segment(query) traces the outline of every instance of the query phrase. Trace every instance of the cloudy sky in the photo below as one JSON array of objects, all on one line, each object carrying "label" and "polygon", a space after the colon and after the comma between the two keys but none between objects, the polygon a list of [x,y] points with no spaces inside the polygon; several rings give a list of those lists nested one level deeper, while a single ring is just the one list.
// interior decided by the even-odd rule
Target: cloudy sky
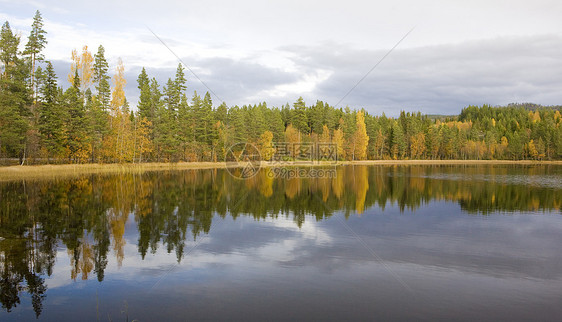
[{"label": "cloudy sky", "polygon": [[[272,107],[292,103],[301,95],[309,104],[322,100],[339,107],[364,108],[374,114],[396,115],[402,110],[455,115],[465,106],[486,104],[501,105],[513,102],[532,102],[547,105],[562,104],[562,1],[492,0],[454,1],[427,0],[369,1],[293,1],[221,0],[199,1],[68,1],[0,0],[0,19],[20,31],[25,44],[35,10],[41,10],[49,42],[44,53],[54,63],[62,85],[69,71],[71,50],[86,45],[94,52],[101,43],[106,49],[106,55],[113,71],[120,56],[126,67],[128,100],[134,105],[138,97],[136,79],[142,66],[162,84],[174,74],[179,60],[148,30],[154,31],[216,94],[215,105],[224,100],[228,105],[252,104],[265,101]],[[188,73],[188,92],[208,90],[192,75]],[[413,27],[411,32],[372,72],[368,73]]]}]

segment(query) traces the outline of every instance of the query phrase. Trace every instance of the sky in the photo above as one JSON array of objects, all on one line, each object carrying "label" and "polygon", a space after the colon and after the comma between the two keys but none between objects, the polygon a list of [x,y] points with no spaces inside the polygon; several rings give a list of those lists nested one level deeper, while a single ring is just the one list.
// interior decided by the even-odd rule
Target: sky
[{"label": "sky", "polygon": [[[137,78],[143,66],[162,85],[174,74],[179,62],[176,54],[206,85],[186,69],[189,96],[211,90],[215,106],[224,101],[229,106],[267,102],[269,107],[293,104],[301,95],[309,106],[320,100],[339,107],[363,108],[372,114],[398,115],[401,110],[431,114],[457,114],[468,105],[503,105],[515,102],[531,102],[546,105],[562,105],[562,2],[540,0],[530,1],[476,0],[470,1],[442,0],[355,1],[293,1],[221,0],[199,1],[72,1],[0,0],[0,20],[9,22],[12,28],[21,33],[23,49],[36,9],[42,13],[48,42],[43,54],[54,64],[61,86],[68,87],[66,76],[70,70],[71,51],[87,45],[92,54],[103,44],[112,75],[120,57],[124,62],[127,79],[126,95],[133,108],[138,100]],[[169,49],[164,46],[152,32],[162,39]]]}]

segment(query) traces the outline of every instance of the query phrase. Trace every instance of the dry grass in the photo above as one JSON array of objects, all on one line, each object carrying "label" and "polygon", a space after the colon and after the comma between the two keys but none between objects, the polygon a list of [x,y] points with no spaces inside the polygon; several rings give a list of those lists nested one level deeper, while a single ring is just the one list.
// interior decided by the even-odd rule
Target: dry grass
[{"label": "dry grass", "polygon": [[[4,181],[23,180],[54,179],[58,178],[73,177],[80,175],[93,174],[136,173],[141,173],[151,171],[223,168],[237,166],[232,164],[227,164],[223,162],[182,162],[178,163],[154,163],[132,164],[77,164],[55,165],[21,166],[14,166],[0,167],[0,182]],[[363,165],[463,165],[495,165],[518,164],[524,165],[551,164],[562,165],[562,161],[513,161],[491,160],[370,160],[366,161],[346,161],[338,162],[337,165],[346,165],[350,164]],[[283,163],[284,166],[324,166],[335,165],[331,162],[304,162],[299,162]],[[268,162],[262,162],[263,167],[279,166],[279,164]]]},{"label": "dry grass", "polygon": [[26,179],[51,179],[90,174],[107,174],[130,173],[140,173],[150,171],[193,169],[225,168],[225,163],[201,162],[194,162],[192,163],[154,163],[132,164],[76,164],[54,165],[20,166],[16,166],[0,167],[0,181],[6,181]]}]

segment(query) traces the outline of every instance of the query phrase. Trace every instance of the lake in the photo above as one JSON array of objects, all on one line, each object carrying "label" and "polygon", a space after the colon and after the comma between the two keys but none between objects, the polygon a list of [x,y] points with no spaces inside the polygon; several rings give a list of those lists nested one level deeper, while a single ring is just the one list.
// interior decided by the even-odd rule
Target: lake
[{"label": "lake", "polygon": [[70,179],[8,182],[0,183],[0,227],[1,321],[65,321],[273,320],[467,320],[553,320],[562,317],[562,165],[499,165],[337,166],[334,178],[278,178],[263,169],[250,179],[240,180],[223,169],[147,172],[143,174],[87,175]]}]

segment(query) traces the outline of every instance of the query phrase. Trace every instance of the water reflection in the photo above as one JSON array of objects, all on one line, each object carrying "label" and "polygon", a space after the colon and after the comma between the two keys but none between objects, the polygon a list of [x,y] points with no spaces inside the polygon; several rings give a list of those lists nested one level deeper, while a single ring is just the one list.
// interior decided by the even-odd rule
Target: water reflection
[{"label": "water reflection", "polygon": [[[137,242],[135,246],[142,259],[165,248],[167,253],[173,253],[179,264],[186,256],[186,243],[196,240],[210,231],[215,216],[235,220],[243,215],[262,220],[289,219],[295,227],[303,227],[305,220],[322,220],[341,212],[348,218],[353,214],[361,214],[375,207],[397,206],[400,211],[415,211],[423,205],[438,201],[457,202],[466,213],[486,215],[498,212],[560,212],[562,185],[562,166],[544,166],[370,166],[352,166],[338,167],[336,178],[272,179],[263,171],[249,180],[237,180],[223,170],[196,170],[101,176],[95,175],[66,180],[9,182],[0,184],[0,262],[1,287],[0,301],[7,312],[20,305],[22,292],[29,294],[34,312],[39,317],[46,294],[45,278],[52,275],[58,248],[64,246],[70,260],[70,279],[104,281],[109,256],[113,256],[118,266],[123,265],[127,244],[125,236],[128,223],[134,222]],[[404,253],[405,245],[394,243],[401,251],[389,247],[383,257],[390,259]],[[291,259],[280,261],[282,265],[298,265],[305,260],[296,254]],[[423,259],[431,263],[433,254],[428,251]],[[377,236],[384,236],[385,230],[375,229]],[[424,250],[418,242],[417,251],[418,257]],[[223,244],[233,244],[231,235]],[[486,267],[486,261],[481,261],[478,267]],[[402,242],[417,242],[406,237]],[[260,237],[254,230],[252,239]],[[451,239],[436,242],[451,243]],[[480,260],[474,257],[472,264]]]}]

